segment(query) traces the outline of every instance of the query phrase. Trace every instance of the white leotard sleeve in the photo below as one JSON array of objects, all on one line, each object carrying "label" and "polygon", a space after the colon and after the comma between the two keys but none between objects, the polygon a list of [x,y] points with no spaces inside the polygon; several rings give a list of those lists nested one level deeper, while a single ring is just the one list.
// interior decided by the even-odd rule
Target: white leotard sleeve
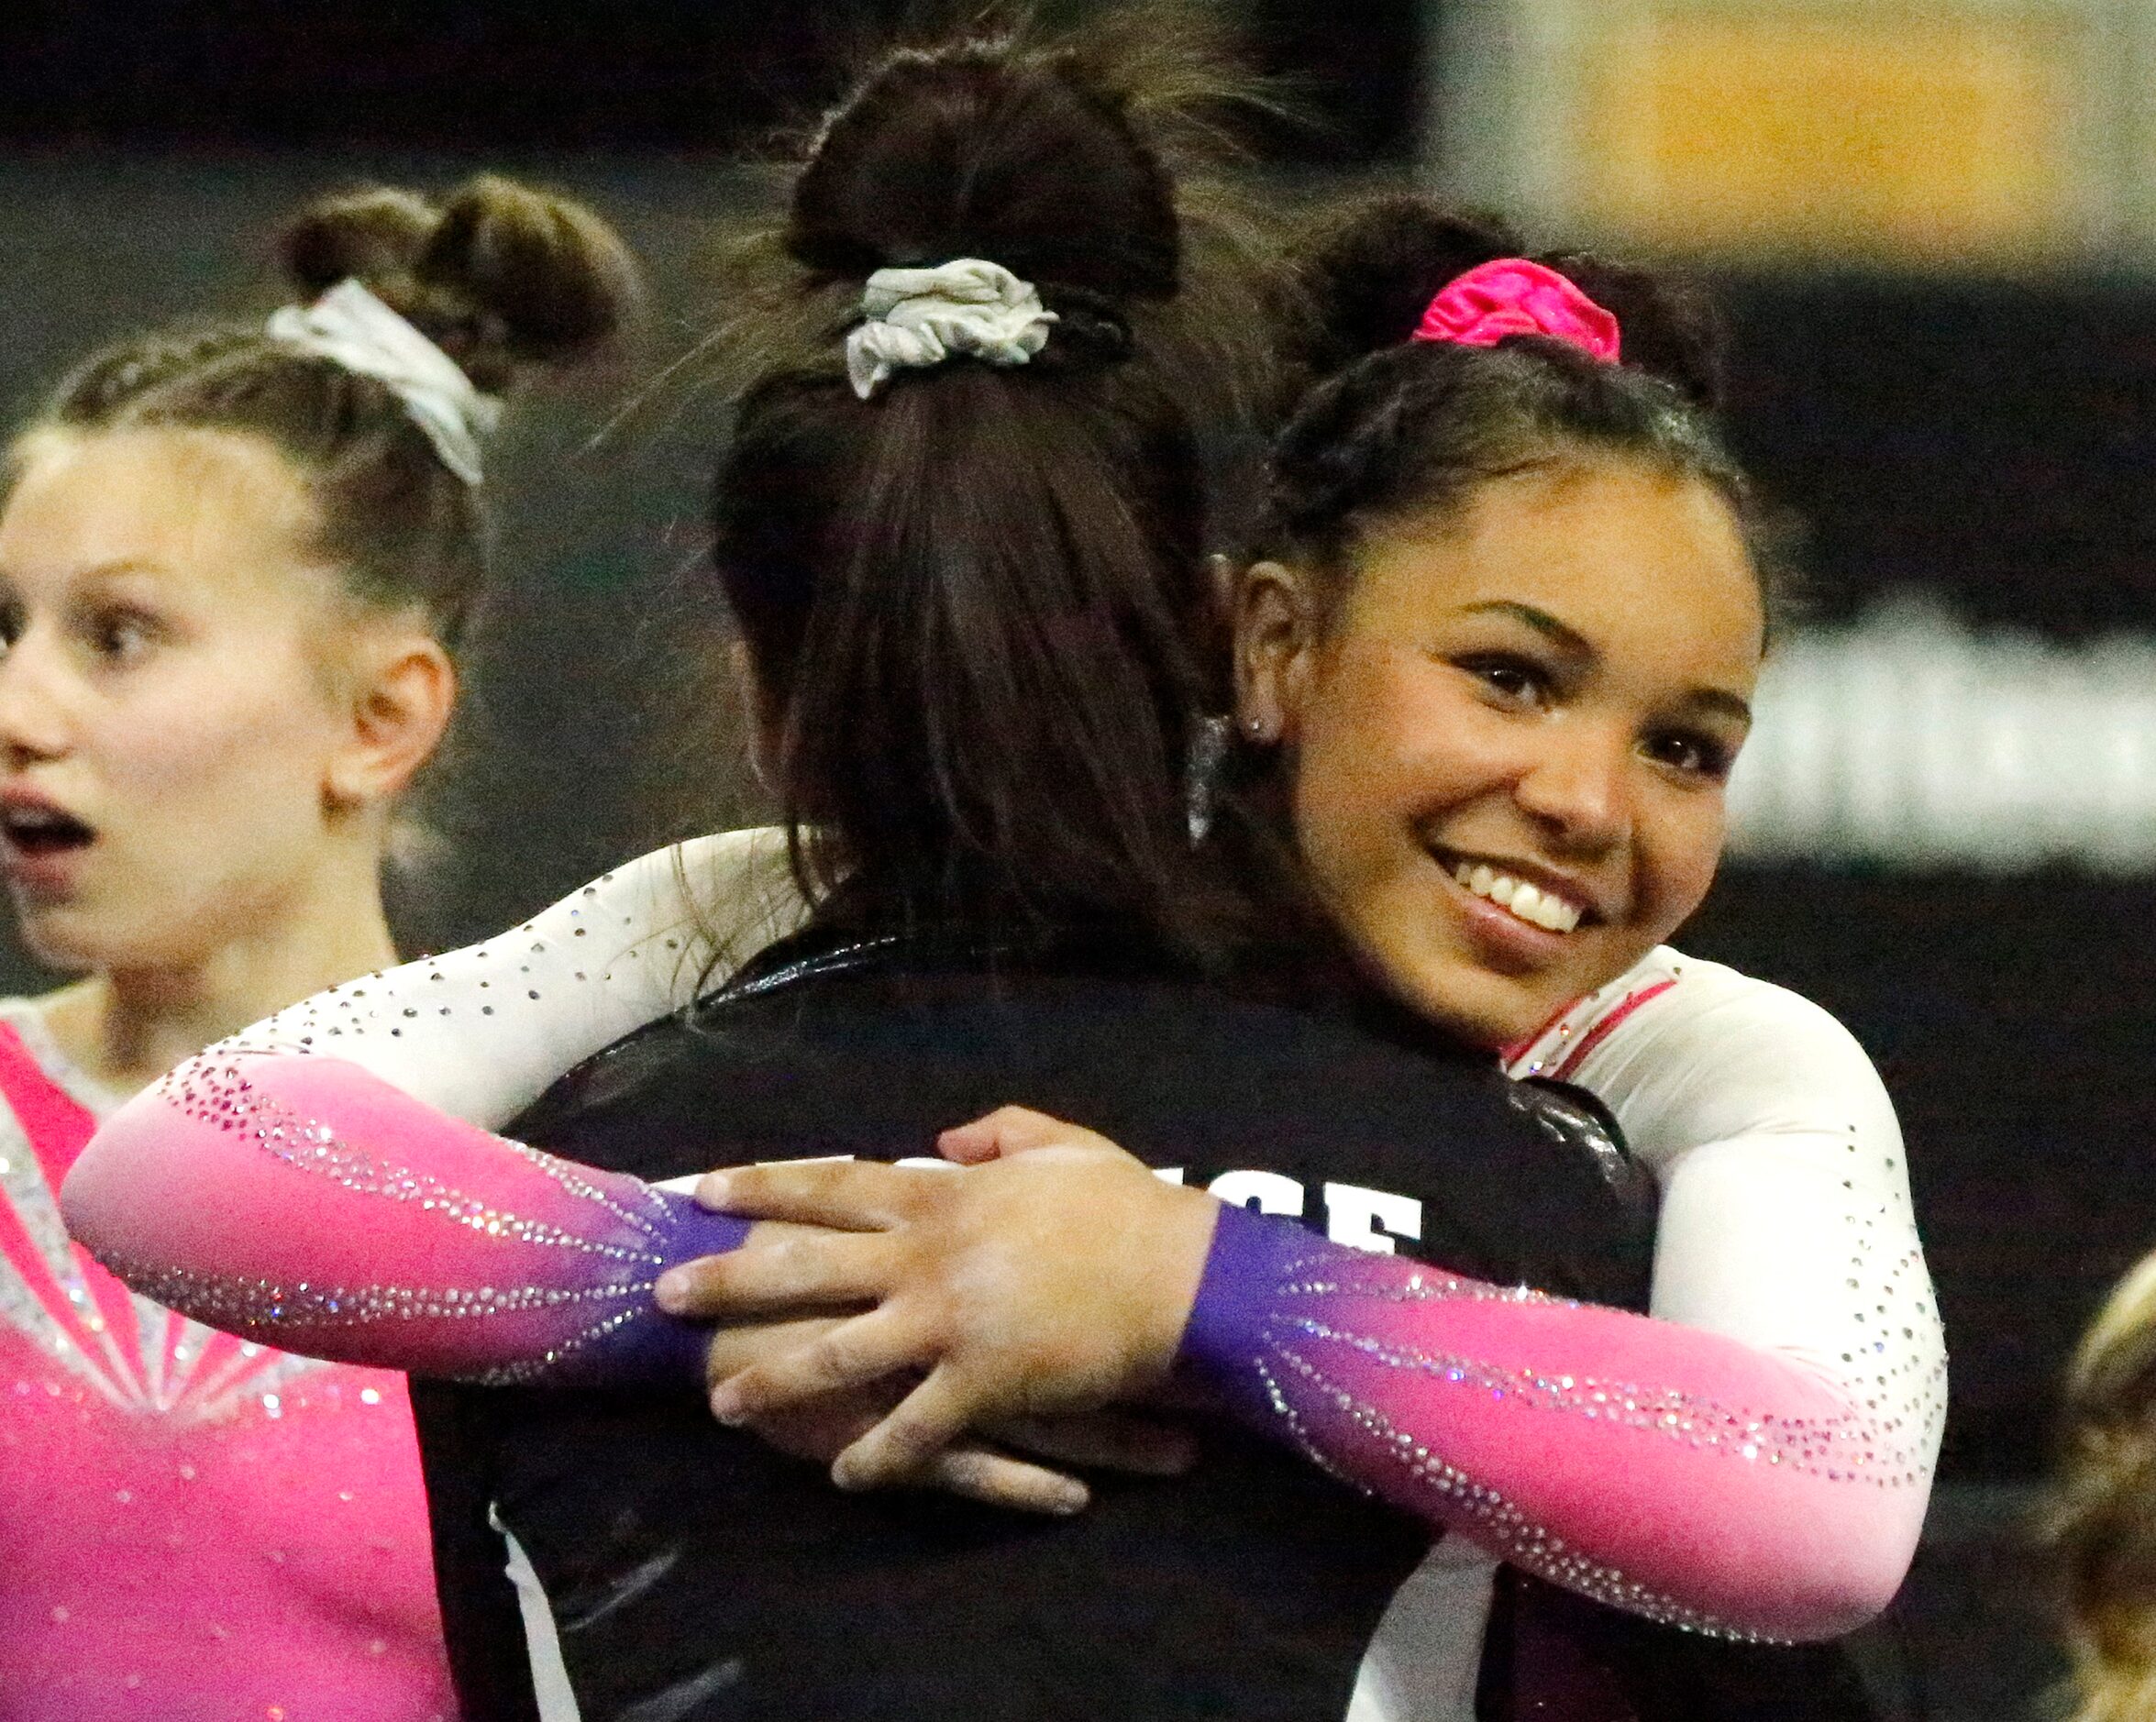
[{"label": "white leotard sleeve", "polygon": [[1580,1084],[1609,1105],[1661,1191],[1651,1312],[1659,1318],[1726,1336],[1805,1363],[1857,1404],[1875,1403],[1929,1472],[1944,1422],[1946,1364],[1943,1337],[1914,1218],[1899,1125],[1874,1066],[1855,1039],[1827,1012],[1790,991],[1665,948],[1570,1010],[1508,1059],[1510,1074],[1553,1076]]},{"label": "white leotard sleeve", "polygon": [[684,1005],[774,940],[797,928],[803,915],[781,831],[764,828],[702,837],[645,855],[588,884],[511,931],[452,952],[415,961],[332,988],[243,1031],[216,1051],[304,1051],[338,1057],[451,1117],[492,1130],[505,1124],[569,1068],[638,1027]]},{"label": "white leotard sleeve", "polygon": [[[1576,1005],[1507,1058],[1509,1074],[1552,1076],[1581,1084],[1612,1109],[1634,1153],[1656,1177],[1660,1198],[1652,1313],[1788,1357],[1827,1380],[1852,1404],[1876,1403],[1896,1425],[1904,1448],[1920,1465],[1918,1508],[1935,1461],[1945,1411],[1946,1358],[1937,1308],[1913,1220],[1899,1124],[1863,1050],[1829,1013],[1789,991],[1665,948]],[[1361,1674],[1348,1722],[1451,1722],[1469,1715],[1476,1667],[1450,1617],[1480,1619],[1488,1606],[1490,1562],[1464,1564],[1443,1544],[1387,1614]]]}]

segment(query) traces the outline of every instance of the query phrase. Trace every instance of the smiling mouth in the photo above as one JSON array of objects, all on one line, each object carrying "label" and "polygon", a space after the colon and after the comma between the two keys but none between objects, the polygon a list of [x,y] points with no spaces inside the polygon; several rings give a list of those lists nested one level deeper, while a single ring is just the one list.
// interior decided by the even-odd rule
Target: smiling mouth
[{"label": "smiling mouth", "polygon": [[1560,935],[1573,933],[1585,920],[1591,924],[1597,918],[1587,906],[1547,887],[1520,878],[1488,863],[1460,857],[1441,857],[1456,882],[1470,893],[1495,904],[1522,922]]},{"label": "smiling mouth", "polygon": [[94,839],[95,832],[84,822],[55,809],[18,807],[0,811],[0,833],[12,851],[29,859],[59,855],[88,845]]}]

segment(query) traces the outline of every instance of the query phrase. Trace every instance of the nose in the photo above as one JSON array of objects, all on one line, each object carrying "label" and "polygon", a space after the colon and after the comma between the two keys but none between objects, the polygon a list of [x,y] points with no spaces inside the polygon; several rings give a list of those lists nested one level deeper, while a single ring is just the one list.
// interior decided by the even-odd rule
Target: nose
[{"label": "nose", "polygon": [[34,631],[24,635],[0,652],[0,756],[11,769],[36,760],[56,756],[67,750],[69,719],[50,653]]},{"label": "nose", "polygon": [[1632,738],[1613,725],[1581,722],[1549,725],[1539,733],[1536,758],[1514,781],[1514,802],[1534,822],[1553,848],[1590,859],[1609,854],[1629,841],[1632,832]]}]

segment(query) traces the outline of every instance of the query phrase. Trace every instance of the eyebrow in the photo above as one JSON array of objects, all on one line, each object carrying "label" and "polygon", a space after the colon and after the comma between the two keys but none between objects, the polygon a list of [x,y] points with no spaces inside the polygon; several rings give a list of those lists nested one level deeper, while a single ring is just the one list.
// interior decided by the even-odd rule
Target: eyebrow
[{"label": "eyebrow", "polygon": [[1748,726],[1753,722],[1753,713],[1751,706],[1744,699],[1723,689],[1702,687],[1690,690],[1685,698],[1685,703],[1696,709],[1725,715]]},{"label": "eyebrow", "polygon": [[[1588,640],[1555,616],[1534,606],[1510,600],[1493,600],[1465,607],[1464,613],[1499,613],[1513,618],[1546,638],[1569,657],[1588,660],[1600,655]],[[1698,687],[1687,691],[1682,702],[1694,709],[1726,716],[1749,726],[1754,721],[1752,707],[1743,698],[1722,688]]]},{"label": "eyebrow", "polygon": [[84,581],[116,579],[129,576],[163,577],[169,572],[164,566],[152,560],[132,557],[123,557],[85,567],[73,570],[73,579]]},{"label": "eyebrow", "polygon": [[1520,622],[1548,639],[1569,656],[1590,658],[1598,655],[1590,642],[1553,615],[1536,607],[1512,600],[1494,600],[1465,606],[1463,613],[1501,613]]},{"label": "eyebrow", "polygon": [[[87,582],[140,576],[154,579],[165,577],[169,571],[163,565],[143,558],[121,557],[70,570],[67,578],[72,580]],[[19,583],[13,570],[0,567],[0,580]]]}]

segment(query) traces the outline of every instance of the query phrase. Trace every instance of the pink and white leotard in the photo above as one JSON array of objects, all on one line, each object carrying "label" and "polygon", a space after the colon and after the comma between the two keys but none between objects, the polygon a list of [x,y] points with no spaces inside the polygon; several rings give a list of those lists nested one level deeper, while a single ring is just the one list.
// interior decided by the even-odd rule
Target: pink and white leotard
[{"label": "pink and white leotard", "polygon": [[[1841,1630],[1878,1609],[1898,1583],[1919,1529],[1943,1406],[1943,1361],[1889,1105],[1855,1043],[1816,1007],[1724,969],[1661,952],[1518,1053],[1515,1073],[1557,1064],[1611,1105],[1663,1192],[1653,1319],[1456,1281],[1433,1265],[1349,1252],[1268,1215],[1225,1212],[1185,1348],[1229,1402],[1350,1478],[1461,1534],[1469,1544],[1655,1617],[1743,1633],[1805,1638]],[[584,1055],[688,998],[706,966],[691,900],[706,892],[745,954],[794,915],[773,843],[745,833],[643,858],[486,944],[334,989],[205,1054],[115,1119],[69,1187],[70,1218],[100,1252],[197,1307],[334,1354],[521,1375],[558,1372],[666,1367],[673,1344],[647,1303],[662,1263],[711,1242],[691,1214],[629,1180],[583,1173],[485,1134]],[[1461,1657],[1412,1584],[1367,1665],[1354,1716],[1456,1715]],[[1436,1583],[1454,1601],[1486,1595],[1487,1562],[1451,1554]],[[279,1216],[239,1241],[219,1216]]]},{"label": "pink and white leotard", "polygon": [[320,1363],[216,1333],[133,1294],[64,1235],[55,1192],[101,1118],[119,1103],[64,1061],[31,1000],[0,1001],[0,1718],[6,1722],[446,1722],[452,1713],[415,1444],[403,1377],[384,1371]]}]

